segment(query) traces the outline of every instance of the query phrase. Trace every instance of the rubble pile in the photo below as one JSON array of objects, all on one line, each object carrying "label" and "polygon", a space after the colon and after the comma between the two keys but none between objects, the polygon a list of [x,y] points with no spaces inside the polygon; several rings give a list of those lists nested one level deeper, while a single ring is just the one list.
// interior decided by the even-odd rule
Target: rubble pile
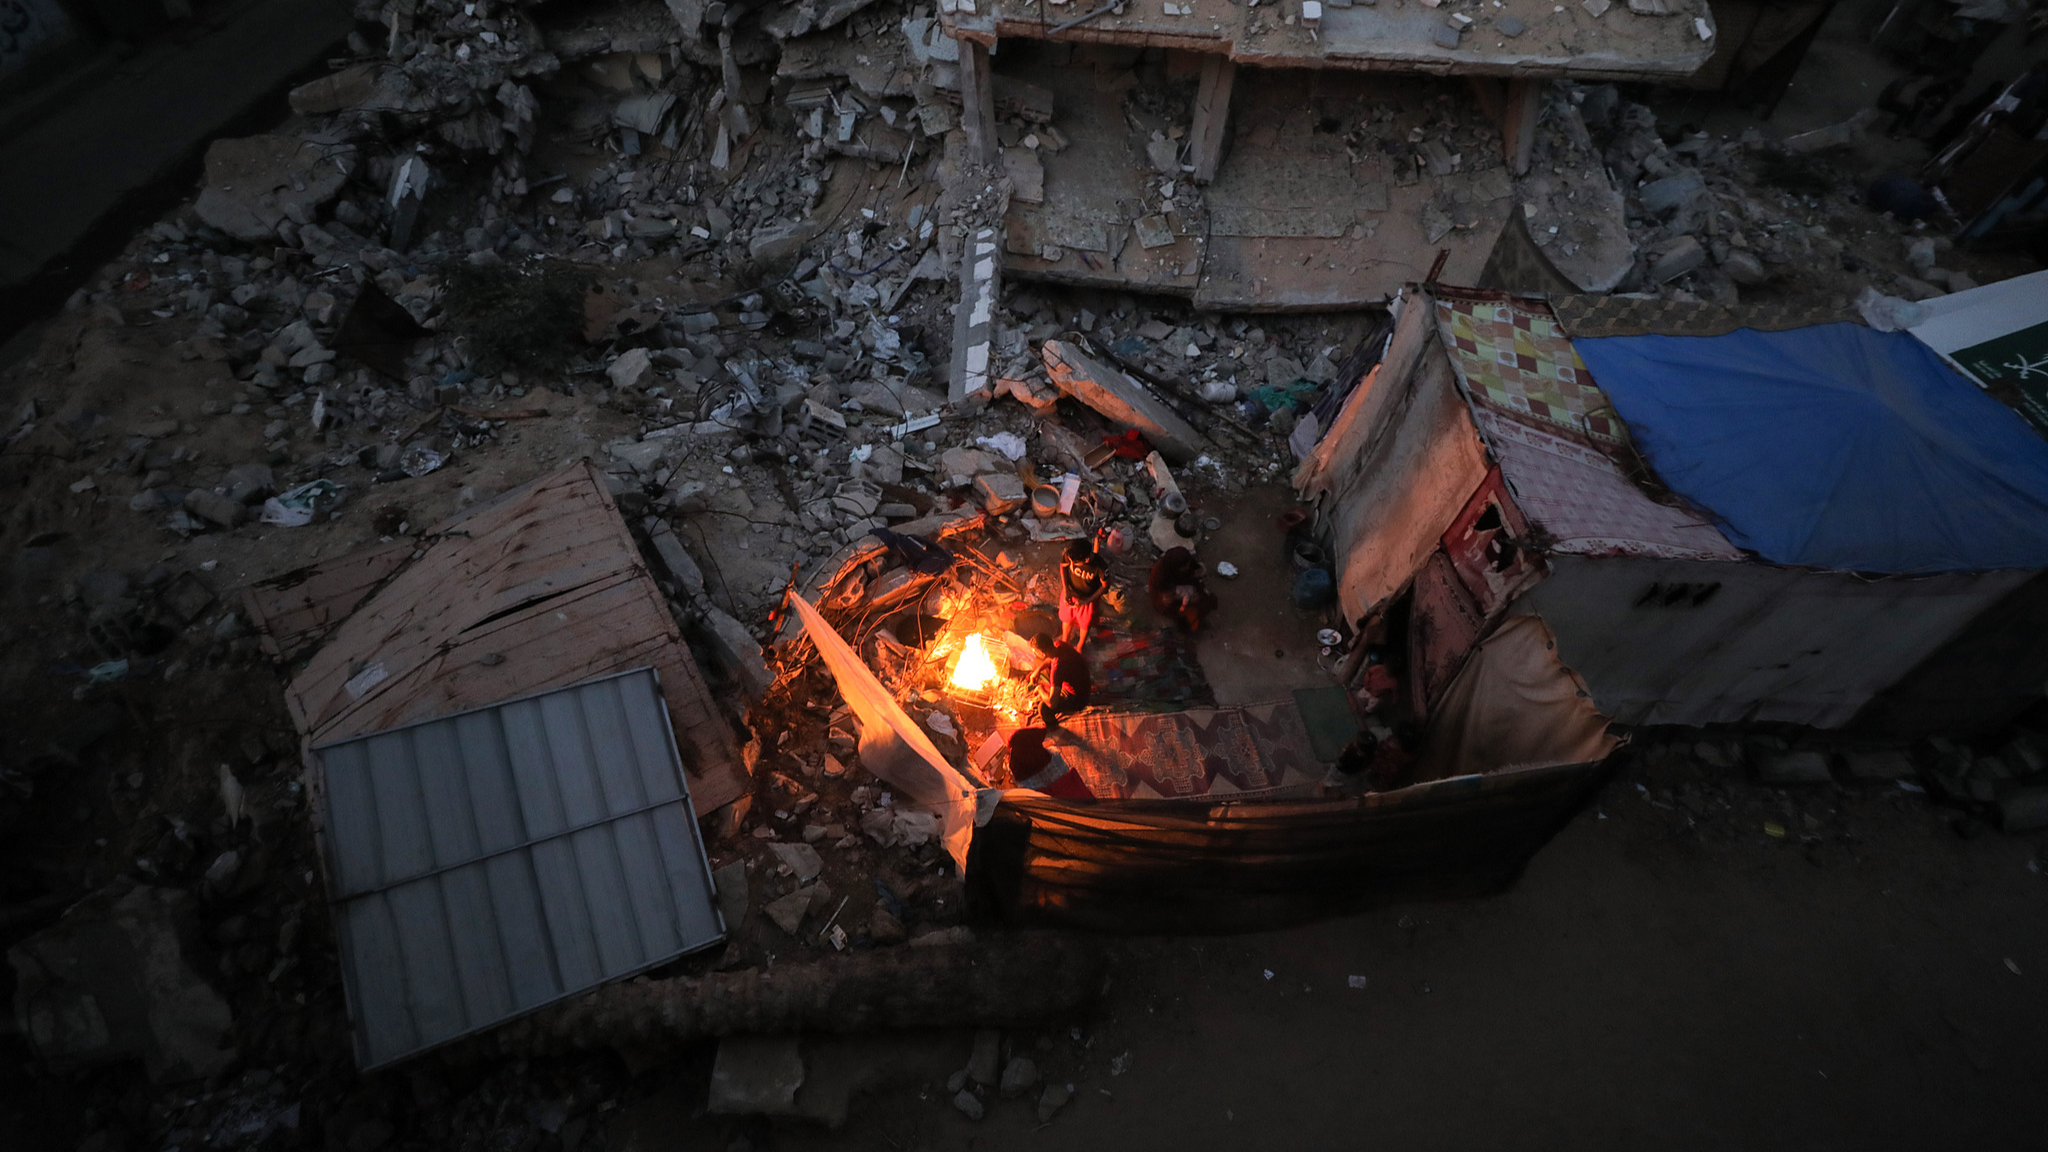
[{"label": "rubble pile", "polygon": [[[1032,153],[1066,146],[1043,93],[997,85],[1004,167],[980,171],[960,154],[958,51],[927,5],[878,0],[565,4],[363,0],[346,63],[291,95],[295,118],[267,134],[213,145],[196,198],[145,230],[70,304],[31,358],[6,370],[4,538],[20,559],[4,584],[7,699],[25,702],[19,746],[0,759],[0,833],[69,845],[61,861],[7,889],[17,981],[48,1005],[25,1024],[55,1067],[87,1077],[94,1146],[258,1147],[308,1140],[368,1152],[394,1140],[578,1149],[638,1087],[609,1056],[453,1073],[435,1057],[399,1078],[355,1081],[297,746],[233,588],[380,540],[395,543],[564,459],[596,458],[675,612],[746,714],[756,792],[713,817],[712,863],[733,944],[690,964],[741,971],[780,958],[962,942],[964,890],[935,825],[858,766],[858,728],[828,677],[775,640],[783,592],[808,586],[879,669],[930,640],[882,626],[904,607],[930,604],[932,619],[1056,599],[1046,564],[1028,572],[1019,557],[1098,530],[1122,535],[1112,562],[1125,588],[1159,551],[1203,537],[1202,500],[1280,478],[1377,352],[1382,317],[1220,317],[1159,300],[1012,283],[993,298],[988,389],[952,402],[956,287],[969,245],[1031,187]],[[1824,159],[1762,140],[1675,136],[1611,87],[1561,87],[1541,126],[1535,168],[1513,185],[1531,235],[1575,281],[1678,299],[1850,298],[1864,284],[1916,298],[1969,285],[1943,241],[1863,210]],[[1342,145],[1397,175],[1467,173],[1474,191],[1425,210],[1434,243],[1509,183],[1492,127],[1449,98],[1401,132],[1387,108],[1360,119]],[[1986,755],[1939,747],[1911,767],[1977,819],[2043,820],[2039,747],[2029,742]],[[577,304],[564,330],[528,333],[553,354],[508,359],[464,307],[476,274],[560,276]],[[1049,1042],[1034,1057],[985,1044],[943,1098],[969,1114],[1014,1096],[1049,1120],[1074,1089],[1039,1074]],[[1197,432],[1184,460],[1150,453],[1070,375],[1084,361],[1107,388],[1143,381],[1163,414]],[[1134,111],[1159,123],[1148,210],[1198,217],[1203,194],[1179,173],[1181,106],[1132,95]],[[937,578],[883,552],[875,529],[965,539],[979,567]],[[890,683],[945,751],[965,758],[960,726],[923,667]],[[1723,798],[1704,785],[1659,801],[1700,816]],[[157,1087],[129,1089],[120,1070],[137,1061]],[[131,1012],[138,987],[177,1010]]]},{"label": "rubble pile", "polygon": [[1851,166],[1830,158],[1858,141],[1875,114],[1779,141],[1752,127],[1734,140],[1660,124],[1652,108],[1626,99],[1611,85],[1583,86],[1559,83],[1540,123],[1532,172],[1517,185],[1526,225],[1551,262],[1582,288],[1720,303],[1801,298],[1847,308],[1866,288],[1915,301],[1976,286],[1976,276],[1939,265],[1954,248],[1948,239],[1876,209]]},{"label": "rubble pile", "polygon": [[1635,786],[1638,798],[1668,815],[1678,829],[1704,843],[1719,845],[1753,842],[1759,834],[1813,851],[1844,845],[1854,851],[1860,840],[1850,829],[1842,784],[1866,797],[1887,797],[1894,806],[1919,805],[1919,797],[1931,793],[1949,809],[1949,825],[1957,835],[1971,839],[1995,827],[2016,835],[2048,826],[2048,736],[2022,726],[2007,738],[1978,745],[1938,738],[1907,746],[1787,738],[1769,734],[1736,735],[1647,731],[1633,754],[1650,783]]}]

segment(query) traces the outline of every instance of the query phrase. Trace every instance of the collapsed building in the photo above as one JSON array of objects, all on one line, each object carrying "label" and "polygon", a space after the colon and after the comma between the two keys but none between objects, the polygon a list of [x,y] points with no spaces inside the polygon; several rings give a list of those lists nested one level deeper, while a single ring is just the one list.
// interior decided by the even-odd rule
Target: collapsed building
[{"label": "collapsed building", "polygon": [[[1651,114],[1604,82],[1677,79],[1728,49],[1713,11],[1680,3],[1139,5],[629,4],[577,8],[405,1],[369,6],[343,67],[293,92],[291,130],[214,146],[199,199],[137,241],[134,271],[73,301],[101,329],[174,329],[180,361],[217,374],[194,420],[240,439],[203,457],[161,411],[110,435],[87,414],[28,404],[9,437],[92,462],[138,525],[179,542],[365,527],[373,543],[265,569],[215,634],[278,663],[297,749],[265,760],[284,809],[303,791],[337,975],[355,1061],[378,1068],[485,1035],[532,1048],[878,1022],[832,989],[891,989],[889,972],[1030,982],[1034,944],[971,945],[992,924],[1220,930],[1284,923],[1382,900],[1498,890],[1599,787],[1611,753],[1645,726],[1787,723],[1884,738],[1999,726],[2039,694],[2042,560],[2031,535],[1973,520],[1932,560],[1784,552],[1681,467],[1723,428],[1675,437],[1634,407],[1672,364],[1608,367],[1593,342],[1843,323],[1849,298],[1737,314],[1738,291],[1869,260],[1884,290],[1927,299],[1919,338],[2040,419],[2033,345],[2009,371],[2003,341],[2041,321],[2022,307],[1988,329],[1931,298],[1970,283],[1930,238],[1856,238],[1798,196],[1749,181],[1763,139],[1664,138]],[[1013,763],[1013,740],[1037,726],[1034,638],[1058,630],[1060,549],[1100,538],[1116,585],[1087,641],[1095,703],[1043,740],[1057,767]],[[492,361],[466,276],[504,267],[565,269],[573,321],[554,361]],[[95,1038],[63,932],[21,955],[38,1050],[83,1064],[131,1053],[134,1018]],[[1945,796],[2024,827],[2015,785],[2041,768],[1947,751],[1924,768]],[[1148,563],[1183,548],[1233,609],[1193,636],[1145,604]],[[136,592],[189,624],[221,610],[190,571]],[[196,996],[197,1056],[151,1065],[224,1068],[228,1008]],[[179,827],[171,836],[214,900],[242,866]],[[1393,299],[1393,325],[1209,314],[1355,307]],[[1993,428],[1979,406],[1969,455],[2032,467],[2039,449]],[[93,593],[95,637],[116,664],[124,596]],[[1071,1011],[1100,974],[1080,962],[1034,1008]],[[1296,456],[1302,507],[1257,505]],[[1961,504],[1995,489],[1977,468],[1935,498]],[[772,959],[811,999],[759,996]],[[283,997],[305,973],[238,959]],[[419,492],[464,473],[412,515],[376,493]],[[463,470],[516,453],[508,490]],[[1986,518],[2032,522],[2033,487]],[[147,878],[175,876],[177,851],[149,848]],[[1901,444],[1894,410],[1855,425]],[[1551,298],[1446,288],[1514,281]],[[293,912],[274,951],[306,950]],[[1625,285],[1644,299],[1571,300]],[[127,901],[130,919],[183,903]],[[1895,748],[1872,771],[1914,772]]]},{"label": "collapsed building", "polygon": [[1598,164],[1531,170],[1550,79],[1658,81],[1694,73],[1713,53],[1714,22],[1705,4],[1389,4],[1222,4],[1056,5],[942,2],[940,22],[956,39],[967,147],[1011,173],[1013,189],[1003,246],[1005,268],[1017,276],[1182,295],[1204,309],[1330,308],[1383,302],[1403,283],[1436,271],[1456,282],[1475,282],[1510,218],[1552,211],[1551,194],[1571,203],[1555,245],[1592,291],[1610,288],[1629,264],[1618,194]]}]

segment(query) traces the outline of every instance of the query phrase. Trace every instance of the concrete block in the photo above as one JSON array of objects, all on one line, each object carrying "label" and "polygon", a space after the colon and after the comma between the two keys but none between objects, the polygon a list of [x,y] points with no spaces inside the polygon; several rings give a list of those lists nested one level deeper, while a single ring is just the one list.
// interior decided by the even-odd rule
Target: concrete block
[{"label": "concrete block", "polygon": [[798,1042],[795,1038],[737,1036],[722,1038],[715,1058],[706,1110],[721,1115],[794,1115],[795,1097],[804,1080],[804,1067]]},{"label": "concrete block", "polygon": [[1091,359],[1069,344],[1055,340],[1046,340],[1041,351],[1053,385],[1124,428],[1136,430],[1168,459],[1178,464],[1191,461],[1208,449],[1208,441],[1162,402],[1119,371]]},{"label": "concrete block", "polygon": [[1843,762],[1850,777],[1857,780],[1878,781],[1909,779],[1917,775],[1917,769],[1909,752],[1903,748],[1850,749],[1843,753]]},{"label": "concrete block", "polygon": [[1784,785],[1797,784],[1825,784],[1833,781],[1827,754],[1817,751],[1792,750],[1762,757],[1758,762],[1759,775],[1767,783]]}]

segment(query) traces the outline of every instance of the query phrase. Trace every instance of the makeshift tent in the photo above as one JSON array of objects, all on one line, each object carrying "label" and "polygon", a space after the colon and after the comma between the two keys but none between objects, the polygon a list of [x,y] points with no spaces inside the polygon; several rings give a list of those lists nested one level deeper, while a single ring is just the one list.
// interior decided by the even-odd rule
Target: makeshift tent
[{"label": "makeshift tent", "polygon": [[1850,323],[1777,332],[1738,331],[1717,337],[1635,336],[1577,340],[1573,343],[1663,482],[1692,503],[1715,514],[1729,540],[1774,563],[1848,571],[1911,574],[2048,567],[2048,447],[2015,413],[1951,371],[1931,350],[1906,333],[1883,333]]},{"label": "makeshift tent", "polygon": [[1354,620],[1399,590],[1437,545],[1440,534],[1488,472],[1483,447],[1472,428],[1441,348],[1430,338],[1430,310],[1426,301],[1402,307],[1384,362],[1341,408],[1329,433],[1297,469],[1293,484],[1306,500],[1327,494],[1332,515],[1331,541],[1338,557],[1338,600],[1347,618]]},{"label": "makeshift tent", "polygon": [[[1888,734],[1986,731],[2039,697],[2048,638],[2015,622],[2047,616],[2048,450],[2011,412],[1952,374],[1919,345],[1797,310],[1577,297],[1546,302],[1435,285],[1409,292],[1383,367],[1348,399],[1295,478],[1304,499],[1324,498],[1346,617],[1379,607],[1407,625],[1413,698],[1428,711],[1447,707],[1460,669],[1505,620],[1535,612],[1600,710],[1621,723],[1701,724],[1766,720],[1841,727],[1890,700]],[[1760,563],[1758,539],[1804,507],[1812,544],[1863,550],[1834,566],[1811,557]],[[1898,707],[1898,692],[1955,702],[1965,681],[1969,708]],[[1968,645],[1972,675],[1960,675],[1950,649]],[[1733,501],[1686,470],[1734,491]],[[1870,570],[1931,573],[1871,577]]]}]

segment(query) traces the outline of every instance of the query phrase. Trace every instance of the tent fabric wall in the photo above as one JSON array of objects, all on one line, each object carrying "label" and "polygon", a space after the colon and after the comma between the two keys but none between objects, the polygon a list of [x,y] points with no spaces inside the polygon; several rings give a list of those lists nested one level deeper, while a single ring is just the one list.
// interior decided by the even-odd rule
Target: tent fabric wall
[{"label": "tent fabric wall", "polygon": [[1412,373],[1431,337],[1432,322],[1426,300],[1419,307],[1411,293],[1394,300],[1395,326],[1380,364],[1355,388],[1331,421],[1331,427],[1295,471],[1293,484],[1303,500],[1313,500],[1350,488],[1367,465],[1379,439],[1388,431],[1384,410],[1390,393],[1377,387],[1380,381],[1404,381]]},{"label": "tent fabric wall", "polygon": [[[1485,453],[1441,347],[1425,335],[1426,343],[1413,370],[1401,374],[1391,362],[1382,368],[1372,391],[1381,401],[1373,417],[1380,435],[1371,436],[1351,460],[1342,461],[1339,476],[1349,483],[1331,486],[1329,507],[1340,605],[1347,619],[1357,620],[1408,582],[1489,472]],[[1427,308],[1411,308],[1410,313],[1427,313]]]},{"label": "tent fabric wall", "polygon": [[1508,618],[1477,647],[1432,714],[1417,771],[1418,778],[1428,779],[1604,760],[1618,743],[1580,678],[1558,659],[1556,639],[1540,617],[1525,615]]},{"label": "tent fabric wall", "polygon": [[1875,695],[1899,679],[2033,573],[2013,571],[1870,580],[1852,575],[1747,564],[1649,558],[1552,556],[1550,575],[1516,603],[1541,615],[1558,639],[1560,657],[1585,681],[1599,709],[1621,723],[1696,725],[1745,722],[1788,722],[1828,728],[1844,725]]}]

